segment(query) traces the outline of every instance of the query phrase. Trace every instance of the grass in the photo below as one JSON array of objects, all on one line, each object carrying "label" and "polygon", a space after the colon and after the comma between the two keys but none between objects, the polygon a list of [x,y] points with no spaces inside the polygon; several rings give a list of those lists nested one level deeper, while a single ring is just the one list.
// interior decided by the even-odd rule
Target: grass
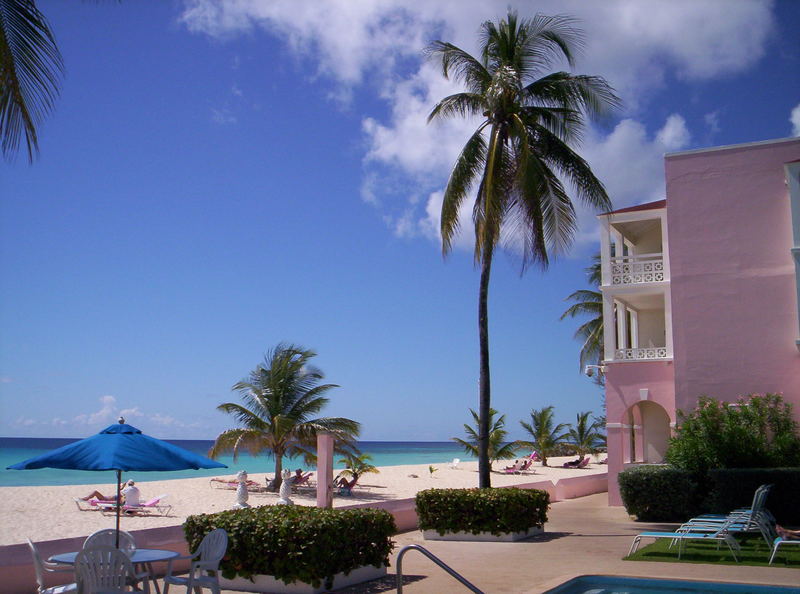
[{"label": "grass", "polygon": [[[654,543],[639,549],[635,554],[623,558],[624,560],[639,561],[650,561],[684,563],[697,563],[731,565],[768,566],[771,549],[760,535],[746,535],[736,538],[741,546],[741,552],[736,553],[739,560],[737,564],[724,542],[718,550],[715,542],[685,541],[680,561],[677,557],[677,545],[671,548],[669,539],[658,539]],[[771,567],[777,567],[800,568],[800,546],[786,546],[780,548]]]}]

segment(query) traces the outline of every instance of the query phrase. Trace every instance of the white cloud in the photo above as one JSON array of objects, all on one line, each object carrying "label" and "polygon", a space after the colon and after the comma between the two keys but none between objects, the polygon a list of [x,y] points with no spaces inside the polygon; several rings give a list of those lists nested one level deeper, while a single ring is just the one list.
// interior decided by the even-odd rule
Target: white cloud
[{"label": "white cloud", "polygon": [[[365,148],[361,198],[380,210],[389,229],[397,236],[439,238],[439,212],[443,187],[456,156],[477,123],[460,119],[429,125],[425,121],[436,101],[456,90],[432,65],[421,60],[421,49],[432,39],[447,40],[475,53],[480,22],[504,16],[509,5],[523,14],[575,14],[586,34],[586,46],[575,70],[603,76],[615,87],[627,106],[625,118],[607,135],[591,129],[580,151],[606,184],[616,207],[663,197],[663,152],[686,148],[691,138],[685,119],[673,113],[655,135],[648,133],[637,113],[664,86],[668,76],[697,80],[709,80],[748,69],[762,57],[773,26],[772,0],[674,0],[670,2],[643,2],[639,0],[609,0],[600,4],[573,0],[448,0],[421,3],[414,0],[329,0],[322,11],[318,0],[187,0],[180,20],[190,31],[223,39],[244,33],[262,31],[283,40],[296,58],[335,85],[329,93],[334,101],[347,102],[356,90],[368,86],[387,105],[387,117],[366,114],[362,120]],[[594,214],[579,210],[582,235],[594,231]],[[455,245],[472,246],[472,232],[462,232]],[[467,207],[460,215],[464,231],[471,228],[471,212]],[[715,111],[704,119],[713,133],[719,122]]]},{"label": "white cloud", "polygon": [[800,103],[791,111],[790,117],[790,121],[792,125],[792,136],[800,136]]},{"label": "white cloud", "polygon": [[223,125],[236,124],[238,120],[237,118],[229,109],[225,108],[220,109],[212,108],[211,111],[212,116],[212,121],[217,124]]},{"label": "white cloud", "polygon": [[721,130],[720,123],[720,114],[719,109],[711,112],[704,115],[704,123],[708,126],[709,132],[712,136],[719,132]]},{"label": "white cloud", "polygon": [[88,415],[86,422],[91,425],[102,423],[111,422],[116,415],[114,413],[116,400],[114,396],[109,395],[101,396],[99,400],[102,404],[101,409]]},{"label": "white cloud", "polygon": [[20,417],[16,419],[15,424],[21,426],[25,427],[29,427],[38,423],[39,422],[31,418]]},{"label": "white cloud", "polygon": [[243,96],[243,92],[240,87],[234,83],[231,89],[231,92],[234,96],[241,97]]},{"label": "white cloud", "polygon": [[119,416],[120,416],[126,419],[136,418],[140,418],[145,415],[140,411],[139,407],[135,407],[133,408],[129,408],[123,409],[119,411]]},{"label": "white cloud", "polygon": [[5,384],[14,382],[13,381],[13,379],[11,377],[7,376],[0,376],[0,383]]}]

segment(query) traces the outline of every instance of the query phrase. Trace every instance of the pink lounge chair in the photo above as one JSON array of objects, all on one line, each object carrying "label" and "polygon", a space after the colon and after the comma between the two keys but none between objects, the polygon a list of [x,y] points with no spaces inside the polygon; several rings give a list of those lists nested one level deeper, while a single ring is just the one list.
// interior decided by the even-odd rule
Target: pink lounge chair
[{"label": "pink lounge chair", "polygon": [[576,468],[581,469],[586,467],[589,463],[590,457],[585,455],[578,463],[571,462],[567,462],[563,464],[563,468]]},{"label": "pink lounge chair", "polygon": [[[121,511],[129,515],[137,515],[141,513],[148,515],[155,515],[151,512],[155,511],[159,515],[168,516],[173,506],[166,504],[162,504],[161,500],[167,497],[167,494],[163,494],[144,503],[134,506],[122,504]],[[116,503],[112,502],[102,502],[98,504],[104,513],[116,513]]]},{"label": "pink lounge chair", "polygon": [[114,504],[114,501],[109,501],[94,499],[85,500],[81,498],[74,498],[76,505],[80,511],[101,511],[101,504],[107,504],[109,503]]},{"label": "pink lounge chair", "polygon": [[506,467],[503,471],[507,474],[518,474],[528,470],[533,462],[533,459],[527,458],[521,461],[515,465],[510,467]]}]

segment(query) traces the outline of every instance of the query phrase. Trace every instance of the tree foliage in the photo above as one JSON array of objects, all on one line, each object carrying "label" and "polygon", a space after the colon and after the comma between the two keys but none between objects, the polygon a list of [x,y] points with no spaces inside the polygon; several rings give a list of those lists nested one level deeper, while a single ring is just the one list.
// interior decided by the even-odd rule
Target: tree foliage
[{"label": "tree foliage", "polygon": [[667,461],[677,467],[703,475],[709,470],[720,468],[771,468],[800,465],[800,436],[797,423],[792,416],[792,405],[784,401],[780,394],[761,394],[740,397],[735,403],[722,402],[705,396],[700,398],[696,409],[689,413],[679,412],[679,420],[675,436],[671,439],[666,456]]},{"label": "tree foliage", "polygon": [[[508,432],[505,428],[505,414],[494,420],[498,412],[494,409],[490,409],[489,419],[490,423],[489,440],[489,452],[490,465],[498,460],[513,459],[519,447],[519,442],[506,442]],[[464,429],[468,439],[452,438],[456,443],[462,446],[467,454],[474,456],[478,456],[478,433],[479,415],[474,410],[469,409],[475,423],[475,428],[464,423]]]},{"label": "tree foliage", "polygon": [[307,464],[313,462],[317,433],[322,430],[333,434],[337,442],[352,444],[360,430],[360,423],[349,419],[337,417],[315,417],[330,401],[323,394],[338,386],[334,384],[319,384],[325,374],[308,363],[317,353],[295,345],[279,344],[266,355],[264,361],[253,370],[247,378],[235,384],[232,389],[239,393],[242,403],[222,403],[217,409],[234,417],[240,427],[225,431],[217,437],[208,455],[213,458],[232,450],[235,461],[242,449],[253,455],[269,450],[275,458],[276,486],[281,483],[282,457],[303,456]]},{"label": "tree foliage", "polygon": [[0,0],[0,143],[3,155],[7,160],[14,159],[23,137],[27,148],[28,159],[32,162],[39,149],[37,127],[52,109],[59,92],[60,79],[63,72],[62,58],[46,18],[37,8],[34,0]]},{"label": "tree foliage", "polygon": [[[582,370],[587,364],[599,365],[604,357],[603,310],[603,298],[599,288],[601,284],[601,259],[600,254],[595,254],[592,258],[592,264],[586,269],[587,279],[592,286],[592,290],[586,289],[578,290],[570,294],[565,300],[574,302],[562,315],[560,319],[583,317],[589,318],[576,329],[574,337],[582,342],[579,361]],[[604,384],[603,375],[598,373],[594,376],[593,380],[600,385]]]},{"label": "tree foliage", "polygon": [[555,425],[553,412],[555,407],[551,406],[531,410],[531,422],[520,421],[522,428],[532,437],[532,441],[524,441],[520,443],[536,450],[544,466],[547,466],[547,458],[552,455],[559,444],[563,443],[568,435],[568,424],[562,423]]},{"label": "tree foliage", "polygon": [[601,425],[598,419],[590,420],[590,416],[592,412],[581,412],[576,414],[576,425],[569,425],[569,429],[567,433],[567,441],[575,448],[577,455],[582,456],[588,453],[595,453],[600,448],[605,446],[606,442],[605,434],[603,433],[604,425]]},{"label": "tree foliage", "polygon": [[347,452],[339,462],[347,467],[339,474],[351,477],[357,481],[363,475],[369,473],[377,473],[381,472],[371,462],[371,457],[368,453]]}]

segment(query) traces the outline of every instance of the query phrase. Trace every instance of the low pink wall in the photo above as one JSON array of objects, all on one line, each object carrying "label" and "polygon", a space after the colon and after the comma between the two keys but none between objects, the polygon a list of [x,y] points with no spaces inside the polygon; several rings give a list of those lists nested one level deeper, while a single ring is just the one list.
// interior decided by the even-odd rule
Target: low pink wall
[{"label": "low pink wall", "polygon": [[[25,543],[0,547],[0,591],[4,594],[28,594],[37,592],[35,573],[29,546]],[[166,527],[131,531],[139,548],[165,549],[175,551],[183,555],[188,554],[188,546],[185,540],[181,526]],[[80,550],[87,536],[39,542],[35,543],[42,557],[46,559],[55,554]],[[47,587],[75,580],[68,573],[45,573]],[[166,564],[156,563],[153,570],[162,575],[166,568]],[[180,570],[188,570],[188,562],[174,563],[174,567]]]},{"label": "low pink wall", "polygon": [[[28,594],[36,592],[35,577],[29,546],[25,543],[0,547],[0,591],[4,594]],[[543,490],[549,492],[552,502],[604,492],[608,489],[608,474],[602,473],[561,479],[555,482],[548,480],[513,485],[518,488]],[[131,531],[139,547],[174,550],[185,556],[189,553],[181,525],[168,527]],[[384,509],[393,514],[399,533],[417,529],[418,521],[413,498],[348,506],[340,509],[373,508]],[[80,550],[86,537],[82,537],[36,542],[43,559],[58,553]],[[68,574],[47,574],[47,586],[71,581]],[[155,564],[156,573],[165,571],[166,564]],[[181,570],[188,570],[188,563],[174,565]]]}]

